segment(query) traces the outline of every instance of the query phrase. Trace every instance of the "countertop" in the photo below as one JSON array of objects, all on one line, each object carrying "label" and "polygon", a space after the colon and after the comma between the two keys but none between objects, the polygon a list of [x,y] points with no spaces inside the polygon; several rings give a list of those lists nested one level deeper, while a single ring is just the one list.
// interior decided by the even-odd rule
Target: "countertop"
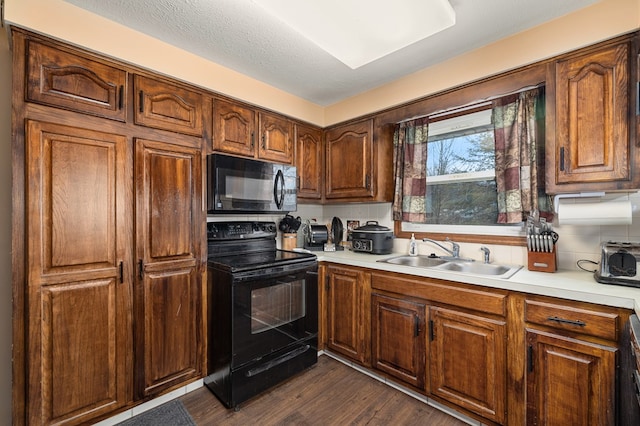
[{"label": "countertop", "polygon": [[631,309],[640,315],[640,288],[598,283],[594,278],[592,273],[580,271],[558,271],[554,273],[537,272],[529,271],[525,265],[510,278],[504,279],[487,276],[474,276],[448,271],[390,264],[377,261],[404,254],[405,253],[395,253],[387,255],[377,255],[353,252],[349,250],[330,252],[314,252],[318,257],[319,261],[329,262],[366,268],[448,280],[489,287],[593,303],[610,306]]}]

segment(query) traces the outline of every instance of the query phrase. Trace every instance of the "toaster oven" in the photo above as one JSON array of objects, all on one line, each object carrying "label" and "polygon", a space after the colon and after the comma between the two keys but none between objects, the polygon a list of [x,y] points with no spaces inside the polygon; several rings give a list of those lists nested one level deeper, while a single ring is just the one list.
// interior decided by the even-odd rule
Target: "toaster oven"
[{"label": "toaster oven", "polygon": [[610,241],[601,243],[601,260],[599,266],[594,275],[596,280],[600,283],[640,287],[640,272],[639,268],[640,260],[640,242],[617,242]]}]

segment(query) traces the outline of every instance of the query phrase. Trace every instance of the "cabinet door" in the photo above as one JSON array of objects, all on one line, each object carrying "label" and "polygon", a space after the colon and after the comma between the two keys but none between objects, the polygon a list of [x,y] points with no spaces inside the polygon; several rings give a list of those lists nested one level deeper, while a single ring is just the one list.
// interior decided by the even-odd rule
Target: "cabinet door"
[{"label": "cabinet door", "polygon": [[356,269],[340,267],[327,267],[327,318],[328,322],[327,337],[327,345],[328,349],[338,352],[366,365],[370,360],[370,352],[367,348],[370,341],[368,334],[370,314],[366,314],[370,307],[369,290],[370,286],[365,273]]},{"label": "cabinet door", "polygon": [[629,63],[630,47],[629,43],[622,43],[587,54],[560,61],[555,66],[555,151],[556,161],[549,165],[556,174],[546,191],[553,192],[561,192],[563,187],[573,190],[577,188],[571,184],[610,183],[602,189],[620,189],[631,180],[629,109]]},{"label": "cabinet door", "polygon": [[504,423],[506,412],[506,334],[504,322],[466,313],[433,306],[430,310],[430,329],[431,334],[430,351],[430,393],[498,423]]},{"label": "cabinet door", "polygon": [[217,99],[214,101],[213,116],[213,150],[215,151],[239,155],[250,157],[254,157],[255,149],[255,133],[256,119],[254,110],[240,105]]},{"label": "cabinet door", "polygon": [[373,119],[361,122],[338,127],[328,130],[325,135],[326,163],[326,178],[325,199],[370,198],[374,196],[373,184],[374,180],[373,157]]},{"label": "cabinet door", "polygon": [[136,75],[134,83],[136,93],[134,105],[135,109],[135,123],[139,125],[191,135],[203,136],[203,97],[201,93],[188,90],[173,84]]},{"label": "cabinet door", "polygon": [[27,58],[28,62],[26,96],[29,101],[37,102],[74,111],[125,122],[125,108],[127,72],[123,70],[91,58],[70,53],[29,39],[27,51]]},{"label": "cabinet door", "polygon": [[372,366],[405,382],[424,391],[425,377],[426,351],[425,323],[426,306],[422,304],[374,294],[372,298]]},{"label": "cabinet door", "polygon": [[319,201],[322,197],[322,185],[324,172],[322,158],[322,129],[299,125],[296,125],[296,135],[295,164],[297,169],[298,179],[297,185],[298,189],[297,195],[298,199],[313,200]]},{"label": "cabinet door", "polygon": [[202,354],[200,246],[201,237],[201,157],[198,149],[139,139],[136,142],[136,181],[138,281],[136,285],[136,304],[135,311],[136,333],[136,370],[138,374],[137,391],[140,398],[174,387],[200,375]]},{"label": "cabinet door", "polygon": [[534,330],[527,330],[526,336],[529,353],[528,368],[526,377],[527,393],[527,424],[560,425],[567,426],[576,425],[615,425],[615,404],[616,348],[599,345],[557,335]]},{"label": "cabinet door", "polygon": [[291,122],[283,117],[271,114],[264,113],[260,113],[259,117],[261,138],[258,150],[258,157],[264,160],[287,164],[291,164],[293,157],[293,127]]},{"label": "cabinet door", "polygon": [[131,356],[131,252],[132,240],[130,175],[131,163],[127,159],[127,139],[122,136],[48,123],[28,121],[26,129],[27,213],[27,334],[27,404],[29,424],[80,424],[124,406],[131,400],[130,386]]}]

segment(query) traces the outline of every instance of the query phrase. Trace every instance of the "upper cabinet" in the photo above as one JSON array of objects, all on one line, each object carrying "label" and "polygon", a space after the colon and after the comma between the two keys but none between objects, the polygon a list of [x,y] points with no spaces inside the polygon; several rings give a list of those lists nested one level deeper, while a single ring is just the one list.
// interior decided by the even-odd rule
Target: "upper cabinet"
[{"label": "upper cabinet", "polygon": [[374,119],[368,119],[363,121],[342,125],[328,129],[325,134],[325,153],[326,169],[325,198],[327,202],[378,201],[392,201],[392,188],[393,184],[392,167],[392,140],[374,134]]},{"label": "upper cabinet", "polygon": [[637,86],[636,67],[637,44],[634,38],[627,37],[597,47],[580,51],[549,64],[547,75],[547,140],[546,153],[547,157],[546,190],[550,194],[589,190],[612,191],[638,188],[640,173],[634,172],[640,160],[636,146],[635,110],[636,96],[633,89]]},{"label": "upper cabinet", "polygon": [[258,158],[281,163],[291,164],[293,159],[293,127],[292,122],[282,116],[261,112],[259,114],[260,142],[258,148]]},{"label": "upper cabinet", "polygon": [[127,72],[105,61],[75,52],[69,52],[35,40],[27,40],[26,100],[69,110],[124,122],[126,118],[126,112],[125,103],[127,91]]},{"label": "upper cabinet", "polygon": [[213,110],[213,150],[220,152],[287,164],[291,164],[293,159],[293,126],[291,122],[282,116],[257,111],[248,106],[215,98]]},{"label": "upper cabinet", "polygon": [[135,75],[135,85],[136,95],[134,100],[135,118],[136,124],[158,129],[172,131],[190,135],[203,136],[203,97],[201,93],[188,90],[180,86],[162,81]]},{"label": "upper cabinet", "polygon": [[255,149],[255,110],[237,104],[217,99],[214,101],[213,116],[213,150],[238,155],[253,157]]},{"label": "upper cabinet", "polygon": [[320,201],[322,197],[322,187],[324,172],[322,151],[322,129],[305,125],[295,124],[295,165],[297,169],[297,176],[298,200],[307,200]]}]

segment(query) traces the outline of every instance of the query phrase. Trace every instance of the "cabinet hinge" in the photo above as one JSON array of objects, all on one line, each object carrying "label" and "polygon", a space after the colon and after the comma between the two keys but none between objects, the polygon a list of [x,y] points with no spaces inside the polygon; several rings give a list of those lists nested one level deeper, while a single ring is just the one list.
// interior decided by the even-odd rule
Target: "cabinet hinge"
[{"label": "cabinet hinge", "polygon": [[533,359],[534,355],[533,349],[533,345],[529,345],[528,348],[527,358],[528,368],[528,372],[533,372],[534,367],[534,363]]}]

